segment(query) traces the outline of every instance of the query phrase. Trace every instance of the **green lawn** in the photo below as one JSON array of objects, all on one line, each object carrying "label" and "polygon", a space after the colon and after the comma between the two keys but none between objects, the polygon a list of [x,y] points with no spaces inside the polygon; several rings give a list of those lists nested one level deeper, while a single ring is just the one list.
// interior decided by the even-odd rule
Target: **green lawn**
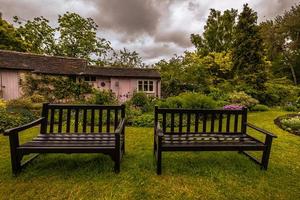
[{"label": "green lawn", "polygon": [[[273,121],[276,117],[286,113],[279,111],[271,111],[262,113],[250,113],[249,121],[275,133],[279,136],[274,142],[268,171],[263,171],[246,157],[235,152],[163,153],[163,175],[156,176],[152,150],[153,142],[153,128],[139,128],[127,127],[126,132],[126,144],[127,152],[121,165],[121,173],[116,175],[113,171],[113,163],[107,155],[74,155],[55,154],[42,155],[33,162],[16,178],[11,175],[8,141],[7,137],[0,136],[0,199],[134,199],[266,199],[300,199],[300,137],[281,130],[274,125]],[[37,134],[37,129],[32,129],[23,135],[23,140]]]}]

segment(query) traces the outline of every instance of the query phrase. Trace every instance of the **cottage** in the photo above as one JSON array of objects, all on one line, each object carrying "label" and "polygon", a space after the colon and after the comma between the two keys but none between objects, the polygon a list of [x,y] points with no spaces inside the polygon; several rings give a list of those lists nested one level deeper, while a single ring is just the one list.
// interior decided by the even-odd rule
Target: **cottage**
[{"label": "cottage", "polygon": [[25,73],[39,74],[43,74],[72,77],[77,81],[85,81],[92,85],[95,89],[102,90],[111,90],[121,102],[131,98],[133,93],[136,91],[144,92],[148,95],[154,96],[160,98],[161,92],[161,78],[159,72],[153,69],[127,68],[105,67],[94,66],[88,65],[87,61],[83,59],[65,57],[40,55],[36,54],[16,52],[12,51],[0,50],[0,96],[6,100],[18,98],[22,95],[22,90],[20,86],[20,81],[24,76]]}]

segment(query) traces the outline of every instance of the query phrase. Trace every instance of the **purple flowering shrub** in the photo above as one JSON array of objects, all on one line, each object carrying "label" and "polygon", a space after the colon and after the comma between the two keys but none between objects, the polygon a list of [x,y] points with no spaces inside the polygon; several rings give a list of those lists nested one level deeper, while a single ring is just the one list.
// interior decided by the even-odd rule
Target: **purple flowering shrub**
[{"label": "purple flowering shrub", "polygon": [[236,105],[230,104],[232,105],[227,105],[223,106],[223,109],[226,110],[240,110],[244,108],[245,107],[240,105]]}]

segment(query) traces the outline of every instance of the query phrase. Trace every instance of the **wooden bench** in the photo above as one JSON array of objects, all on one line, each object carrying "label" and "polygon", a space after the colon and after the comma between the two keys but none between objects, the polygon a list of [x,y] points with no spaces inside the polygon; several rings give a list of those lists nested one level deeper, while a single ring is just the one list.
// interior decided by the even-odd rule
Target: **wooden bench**
[{"label": "wooden bench", "polygon": [[[247,109],[237,110],[203,110],[181,109],[171,109],[155,107],[154,150],[157,166],[157,174],[161,174],[162,170],[162,152],[165,151],[237,151],[244,154],[256,163],[260,165],[262,169],[267,169],[268,165],[272,142],[272,139],[277,137],[269,132],[259,128],[251,124],[247,123]],[[247,127],[251,128],[261,133],[265,134],[265,141],[263,142],[247,134]],[[244,151],[262,151],[263,153],[261,161],[258,160]],[[159,126],[161,122],[163,126]]]},{"label": "wooden bench", "polygon": [[[28,124],[15,128],[10,129],[5,131],[4,135],[9,136],[12,170],[15,175],[31,160],[30,158],[27,162],[21,163],[21,162],[24,155],[35,153],[102,153],[110,155],[115,163],[114,169],[117,174],[120,170],[120,162],[125,150],[125,105],[117,106],[87,105],[74,105],[52,104],[44,103],[42,110],[42,117]],[[19,144],[19,132],[40,124],[40,134],[32,140],[23,144]]]}]

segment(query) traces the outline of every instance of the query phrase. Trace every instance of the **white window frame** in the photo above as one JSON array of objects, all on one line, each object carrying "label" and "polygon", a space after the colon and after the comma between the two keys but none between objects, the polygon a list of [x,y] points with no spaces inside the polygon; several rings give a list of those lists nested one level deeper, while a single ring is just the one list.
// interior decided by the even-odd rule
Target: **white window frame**
[{"label": "white window frame", "polygon": [[[84,81],[89,83],[93,83],[97,81],[97,77],[95,76],[84,76],[83,79]],[[92,77],[96,79],[93,81],[92,82]],[[86,80],[86,77],[88,77],[88,80]]]},{"label": "white window frame", "polygon": [[[154,86],[154,81],[152,80],[137,80],[137,91],[140,92],[151,93],[155,93]],[[142,86],[142,90],[140,90],[139,85],[140,81],[142,81],[142,85],[140,86]],[[152,82],[152,89],[154,90],[149,90],[150,88],[150,82]],[[147,85],[147,90],[145,90],[145,85]]]}]

